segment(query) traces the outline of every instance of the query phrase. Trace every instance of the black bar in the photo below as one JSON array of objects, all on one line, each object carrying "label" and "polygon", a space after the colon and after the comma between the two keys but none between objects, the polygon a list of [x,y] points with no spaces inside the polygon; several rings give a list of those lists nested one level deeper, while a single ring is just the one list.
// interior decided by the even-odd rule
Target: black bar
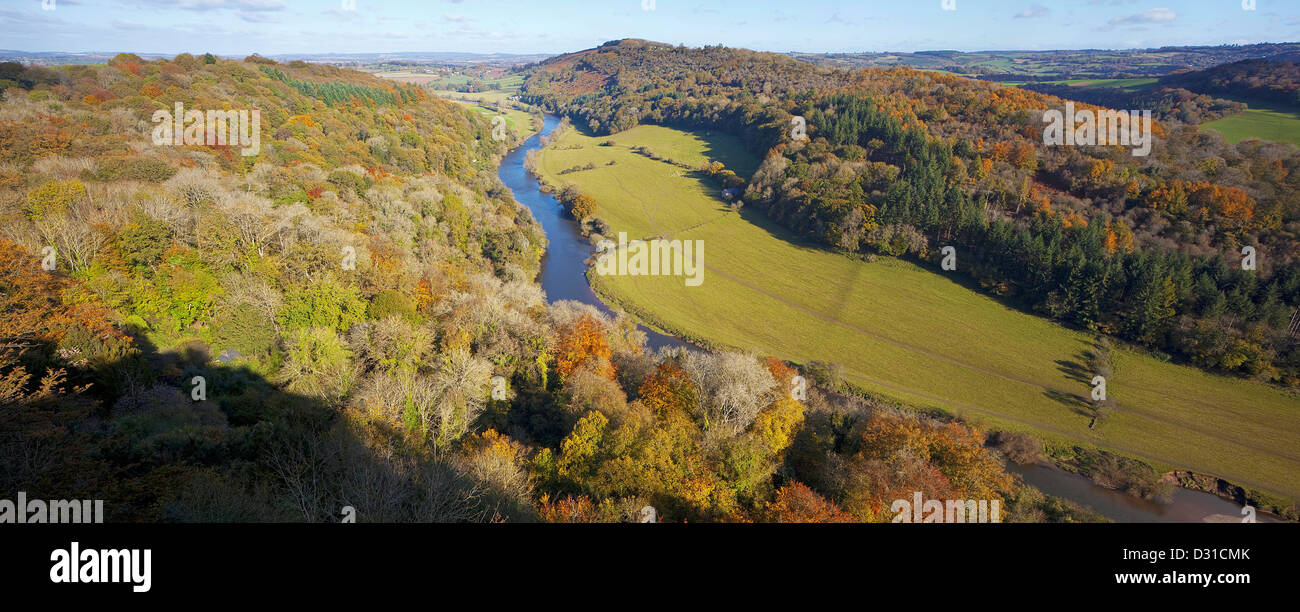
[{"label": "black bar", "polygon": [[[591,581],[639,592],[637,598],[672,598],[708,584],[753,594],[782,585],[809,594],[864,586],[902,594],[993,590],[1020,602],[1039,591],[1071,593],[1069,599],[1099,595],[1175,598],[1234,598],[1295,588],[1295,552],[1300,530],[1294,524],[846,525],[545,525],[387,525],[383,524],[141,525],[0,525],[0,581],[6,593],[62,601],[67,598],[120,599],[126,602],[188,602],[219,599],[250,600],[267,591],[283,591],[309,598],[329,593],[420,592],[438,583],[466,594],[483,590],[497,594],[506,583],[513,594],[566,591]],[[152,571],[149,592],[134,593],[131,584],[53,584],[51,551],[69,548],[73,541],[85,549],[150,549]],[[1171,572],[1248,574],[1250,584],[1117,584],[1116,573],[1152,573],[1162,576]],[[1166,551],[1164,560],[1124,559],[1125,551]],[[1169,549],[1186,549],[1187,559],[1170,560]],[[1194,558],[1201,556],[1236,556],[1241,549],[1248,558]]]}]

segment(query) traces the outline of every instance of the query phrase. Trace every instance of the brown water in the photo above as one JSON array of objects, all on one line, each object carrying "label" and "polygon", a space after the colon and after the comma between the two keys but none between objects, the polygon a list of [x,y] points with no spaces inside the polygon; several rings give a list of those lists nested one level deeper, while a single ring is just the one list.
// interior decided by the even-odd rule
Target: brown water
[{"label": "brown water", "polygon": [[[1175,489],[1171,501],[1165,504],[1145,500],[1095,484],[1088,478],[1053,467],[1039,464],[1024,466],[1009,464],[1008,471],[1021,475],[1026,483],[1048,494],[1064,498],[1089,507],[1115,522],[1151,523],[1160,522],[1202,522],[1205,517],[1216,515],[1235,517],[1238,521],[1242,516],[1242,506],[1211,494],[1179,488]],[[1280,520],[1256,511],[1256,522],[1281,522]]]}]

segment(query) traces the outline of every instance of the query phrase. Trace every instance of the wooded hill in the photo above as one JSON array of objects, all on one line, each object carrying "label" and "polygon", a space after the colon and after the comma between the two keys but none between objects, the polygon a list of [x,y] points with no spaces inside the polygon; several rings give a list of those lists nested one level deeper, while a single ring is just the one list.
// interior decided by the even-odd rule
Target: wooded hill
[{"label": "wooded hill", "polygon": [[[1205,367],[1295,386],[1300,383],[1300,355],[1287,329],[1300,299],[1300,269],[1295,265],[1300,227],[1300,154],[1291,146],[1252,141],[1229,147],[1221,138],[1186,125],[1155,123],[1152,154],[1136,158],[1127,147],[1050,147],[1043,144],[1043,110],[1065,108],[1061,98],[947,74],[902,68],[847,70],[816,67],[781,55],[720,47],[690,48],[626,39],[531,66],[522,90],[526,99],[585,123],[597,133],[611,133],[643,122],[732,132],[765,161],[747,184],[743,200],[804,235],[851,253],[884,253],[937,261],[939,245],[954,245],[962,255],[960,270],[985,290],[1060,321],[1124,339]],[[1240,267],[1242,246],[1254,246],[1260,255],[1257,271]],[[795,140],[790,123],[796,115],[807,120],[807,140]]]},{"label": "wooded hill", "polygon": [[1256,59],[1231,63],[1204,70],[1181,73],[1162,78],[1161,82],[1169,86],[1180,87],[1199,93],[1225,95],[1269,101],[1293,107],[1300,106],[1300,66],[1292,61],[1275,61]]},{"label": "wooded hill", "polygon": [[1161,119],[1192,124],[1199,124],[1243,112],[1251,101],[1276,103],[1288,108],[1300,108],[1300,68],[1295,63],[1256,59],[1237,62],[1197,71],[1185,71],[1162,77],[1146,86],[1120,87],[1102,85],[1027,83],[1021,87],[1039,92],[1118,109],[1148,109]]},{"label": "wooded hill", "polygon": [[[496,177],[495,161],[510,143],[492,141],[490,121],[468,108],[356,72],[254,56],[238,61],[183,54],[167,61],[119,55],[106,65],[45,69],[6,64],[0,115],[0,359],[0,497],[104,499],[108,521],[336,521],[350,505],[359,521],[640,521],[651,504],[659,521],[888,521],[890,502],[921,490],[930,499],[1002,499],[1004,520],[1083,520],[1092,515],[1015,483],[973,427],[908,414],[836,393],[833,376],[811,386],[805,402],[789,394],[795,371],[777,360],[732,353],[649,353],[633,323],[572,302],[549,305],[535,280],[546,241],[538,226]],[[152,115],[180,103],[192,111],[259,109],[262,144],[252,157],[229,145],[158,146],[151,141]],[[1154,472],[1110,462],[1152,483]],[[1034,441],[1021,439],[1017,456],[1034,457]]]}]

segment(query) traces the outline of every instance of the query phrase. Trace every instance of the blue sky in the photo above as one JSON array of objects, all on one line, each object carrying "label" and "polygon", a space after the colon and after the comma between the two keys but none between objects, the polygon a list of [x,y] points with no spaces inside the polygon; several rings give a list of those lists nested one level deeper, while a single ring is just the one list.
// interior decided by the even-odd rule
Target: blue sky
[{"label": "blue sky", "polygon": [[[42,0],[0,0],[0,48],[34,51],[129,51],[151,53],[212,52],[230,55],[329,52],[458,51],[486,53],[558,53],[591,47],[612,39],[634,37],[690,45],[717,44],[771,51],[851,52],[864,51],[1120,48],[1300,41],[1300,0],[1254,0],[1256,10],[1243,10],[1243,0],[948,0],[956,10],[943,10],[943,0],[797,0],[327,0],[53,0],[53,10],[42,10]],[[343,10],[347,1],[354,1],[356,10]]]}]

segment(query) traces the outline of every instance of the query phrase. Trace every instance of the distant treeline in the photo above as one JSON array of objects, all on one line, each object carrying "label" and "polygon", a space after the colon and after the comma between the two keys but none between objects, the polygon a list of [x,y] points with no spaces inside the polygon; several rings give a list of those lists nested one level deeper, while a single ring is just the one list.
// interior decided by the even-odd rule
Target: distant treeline
[{"label": "distant treeline", "polygon": [[1292,106],[1300,105],[1300,64],[1265,60],[1245,60],[1201,71],[1178,74],[1162,78],[1161,82],[1170,86],[1182,87],[1192,91],[1211,94],[1230,95],[1269,101]]},{"label": "distant treeline", "polygon": [[1234,98],[1272,102],[1288,106],[1300,106],[1300,67],[1296,63],[1254,59],[1223,65],[1200,71],[1186,72],[1161,77],[1155,85],[1129,89],[1114,87],[1082,87],[1045,83],[1034,83],[1023,88],[1060,97],[1118,109],[1149,109],[1158,118],[1196,124],[1214,120],[1247,110],[1247,103],[1213,96],[1230,96]]},{"label": "distant treeline", "polygon": [[1116,109],[1135,109],[1150,110],[1156,118],[1167,121],[1174,120],[1190,124],[1204,123],[1242,112],[1247,108],[1246,104],[1194,92],[1183,88],[1160,85],[1132,90],[1116,87],[1082,87],[1058,84],[1030,84],[1023,88],[1046,94]]}]

